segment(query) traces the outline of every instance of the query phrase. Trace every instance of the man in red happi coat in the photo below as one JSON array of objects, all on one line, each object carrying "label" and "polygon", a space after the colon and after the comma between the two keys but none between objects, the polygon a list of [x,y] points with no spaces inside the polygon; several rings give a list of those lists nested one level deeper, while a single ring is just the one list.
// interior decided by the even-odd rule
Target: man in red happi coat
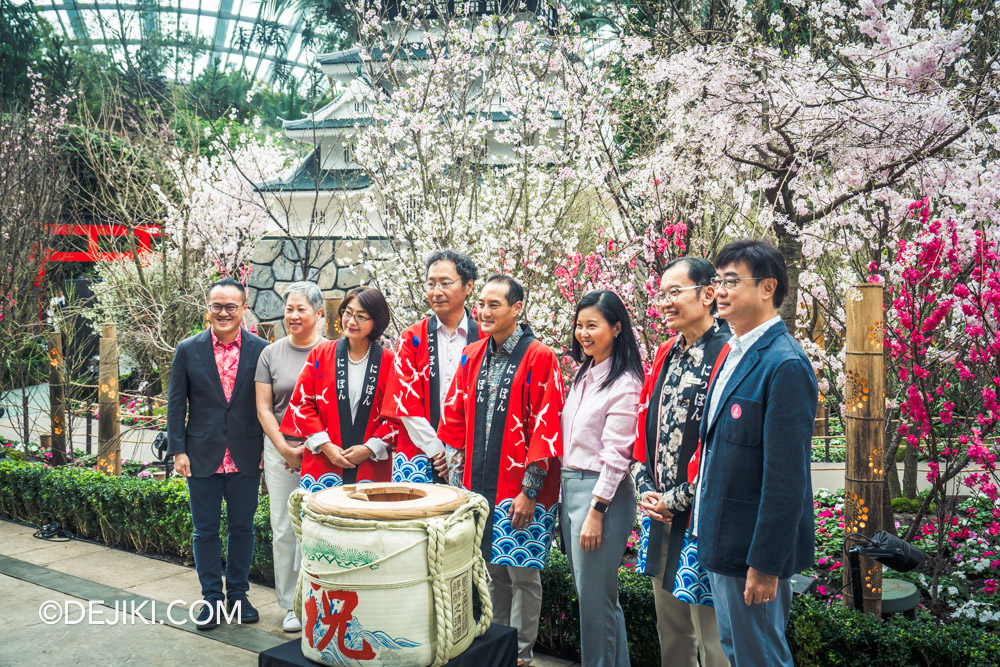
[{"label": "man in red happi coat", "polygon": [[[478,274],[476,266],[468,256],[452,250],[441,250],[430,254],[425,263],[426,294],[434,314],[407,328],[401,334],[383,405],[383,414],[401,421],[404,428],[399,435],[393,461],[392,480],[398,482],[421,482],[444,481],[434,474],[432,462],[439,468],[438,475],[446,470],[445,447],[436,435],[443,403],[452,380],[459,367],[464,346],[480,340],[479,326],[464,307]],[[452,480],[457,485],[461,484],[461,469]]]},{"label": "man in red happi coat", "polygon": [[529,664],[537,635],[542,593],[540,575],[551,545],[558,506],[559,458],[562,453],[560,414],[563,404],[563,386],[555,352],[537,340],[529,327],[516,322],[523,307],[523,289],[515,279],[495,274],[486,282],[478,302],[480,326],[489,337],[466,347],[457,373],[448,393],[438,431],[441,440],[464,454],[464,487],[485,496],[493,508],[493,529],[485,532],[482,547],[492,579],[490,586],[495,621],[518,629],[519,664]]}]

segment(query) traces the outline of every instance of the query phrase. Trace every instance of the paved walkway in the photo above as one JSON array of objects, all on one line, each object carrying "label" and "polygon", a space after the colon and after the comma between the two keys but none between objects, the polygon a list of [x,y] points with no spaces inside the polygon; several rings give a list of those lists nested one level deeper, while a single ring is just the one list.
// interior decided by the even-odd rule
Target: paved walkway
[{"label": "paved walkway", "polygon": [[[260,613],[262,621],[252,626],[223,625],[208,632],[199,632],[187,618],[185,606],[168,607],[175,599],[190,603],[200,599],[200,589],[194,569],[80,540],[65,542],[44,541],[33,537],[34,528],[0,520],[0,618],[5,637],[0,642],[0,665],[114,665],[130,663],[157,665],[256,665],[258,653],[298,637],[279,629],[286,610],[277,608],[272,588],[251,583],[249,598]],[[572,664],[562,660],[538,655],[533,666],[552,667]],[[41,620],[44,613],[58,619],[49,625]]]}]

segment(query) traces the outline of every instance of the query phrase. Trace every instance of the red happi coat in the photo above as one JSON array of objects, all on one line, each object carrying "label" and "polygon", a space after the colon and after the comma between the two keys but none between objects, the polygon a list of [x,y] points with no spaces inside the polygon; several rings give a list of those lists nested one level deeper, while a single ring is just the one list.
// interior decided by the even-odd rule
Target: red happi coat
[{"label": "red happi coat", "polygon": [[[440,421],[441,409],[439,404],[441,374],[439,368],[439,347],[436,343],[438,321],[435,315],[410,326],[402,332],[395,354],[395,359],[386,390],[382,413],[389,418],[412,417],[423,417],[436,429]],[[415,457],[423,456],[423,451],[412,441],[405,429],[401,427],[395,452],[394,479],[401,476],[397,481],[417,481],[403,472],[415,466]],[[471,343],[478,341],[480,336],[477,323],[469,316],[467,340]],[[420,481],[429,481],[429,464],[425,463],[428,478]]]},{"label": "red happi coat", "polygon": [[[303,439],[325,430],[333,444],[345,448],[365,443],[371,437],[379,438],[391,446],[395,443],[399,426],[380,413],[386,386],[394,361],[394,353],[374,342],[365,372],[365,387],[358,405],[357,418],[365,420],[363,425],[351,422],[347,372],[349,342],[345,339],[320,343],[312,350],[300,375],[280,427],[282,433]],[[391,478],[391,455],[384,461],[365,460],[353,470],[345,470],[335,465],[322,453],[314,454],[307,450],[303,454],[301,486],[312,492],[346,483],[368,481],[388,482]]]},{"label": "red happi coat", "polygon": [[[531,336],[531,340],[513,377],[509,394],[498,467],[490,472],[497,475],[495,498],[486,497],[493,505],[512,499],[521,492],[523,475],[527,464],[537,463],[548,471],[544,485],[536,500],[539,505],[549,508],[557,504],[559,488],[559,458],[562,454],[562,439],[560,417],[564,402],[563,382],[555,353],[548,347],[535,339],[528,328],[522,336]],[[487,337],[463,349],[462,363],[448,392],[438,430],[438,436],[446,445],[465,450],[464,487],[483,494],[483,488],[473,488],[473,462],[477,448],[482,448],[484,443],[476,442],[477,386],[485,392],[487,376],[484,362],[491,337]],[[504,398],[502,392],[496,399],[499,404]]]}]

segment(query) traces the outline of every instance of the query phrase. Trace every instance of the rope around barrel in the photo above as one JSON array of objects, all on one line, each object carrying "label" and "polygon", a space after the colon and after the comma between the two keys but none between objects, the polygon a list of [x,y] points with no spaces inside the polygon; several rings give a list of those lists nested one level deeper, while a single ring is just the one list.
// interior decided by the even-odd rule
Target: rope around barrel
[{"label": "rope around barrel", "polygon": [[[315,513],[304,504],[311,494],[300,487],[290,495],[288,502],[289,513],[295,533],[301,542],[302,528],[302,517],[307,515],[312,521],[329,526],[361,530],[411,530],[422,525],[426,532],[429,576],[422,579],[378,585],[365,584],[364,588],[378,588],[387,589],[410,585],[431,579],[435,621],[435,649],[432,667],[439,667],[447,661],[450,650],[455,646],[453,612],[447,586],[447,579],[465,571],[467,567],[455,572],[444,572],[444,547],[447,530],[469,513],[474,514],[476,530],[472,568],[473,582],[479,594],[481,605],[481,615],[476,627],[476,637],[480,636],[491,626],[493,607],[487,588],[489,579],[485,562],[481,552],[482,537],[488,522],[492,530],[492,519],[488,502],[481,495],[467,492],[465,504],[446,517],[434,517],[424,520],[391,521],[360,520]],[[308,574],[303,570],[304,576],[297,581],[294,603],[296,615],[300,615],[302,606],[302,581]],[[409,549],[413,545],[389,556],[385,560]],[[308,576],[317,583],[323,583],[316,576]]]}]

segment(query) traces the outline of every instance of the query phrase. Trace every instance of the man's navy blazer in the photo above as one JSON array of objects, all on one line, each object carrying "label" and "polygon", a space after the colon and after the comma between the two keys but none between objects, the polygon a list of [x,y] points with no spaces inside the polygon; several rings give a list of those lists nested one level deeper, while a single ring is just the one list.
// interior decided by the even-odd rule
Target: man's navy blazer
[{"label": "man's navy blazer", "polygon": [[780,321],[765,332],[744,355],[714,404],[719,406],[711,423],[702,420],[701,438],[706,455],[697,529],[699,558],[707,570],[727,576],[745,577],[749,567],[784,579],[814,564],[814,529],[813,498],[810,473],[810,450],[819,393],[814,371],[799,343],[789,333]]},{"label": "man's navy blazer", "polygon": [[242,472],[250,474],[258,472],[263,448],[263,430],[257,418],[254,377],[259,356],[268,343],[245,330],[241,332],[240,356],[237,374],[230,401],[226,401],[213,350],[210,329],[184,340],[176,347],[169,380],[167,421],[169,454],[186,453],[190,460],[192,477],[210,476],[222,465],[227,444],[236,467]]}]

